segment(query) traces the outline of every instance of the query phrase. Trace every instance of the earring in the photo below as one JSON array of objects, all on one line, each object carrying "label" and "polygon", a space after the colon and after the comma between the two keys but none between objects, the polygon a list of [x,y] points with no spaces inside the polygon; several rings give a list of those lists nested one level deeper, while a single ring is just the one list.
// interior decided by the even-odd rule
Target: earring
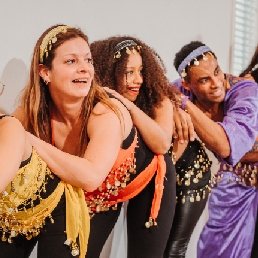
[{"label": "earring", "polygon": [[5,84],[4,84],[1,82],[0,82],[2,86],[2,90],[1,90],[0,94],[1,96],[4,90]]},{"label": "earring", "polygon": [[48,85],[48,81],[47,81],[43,79],[43,80],[46,85]]}]

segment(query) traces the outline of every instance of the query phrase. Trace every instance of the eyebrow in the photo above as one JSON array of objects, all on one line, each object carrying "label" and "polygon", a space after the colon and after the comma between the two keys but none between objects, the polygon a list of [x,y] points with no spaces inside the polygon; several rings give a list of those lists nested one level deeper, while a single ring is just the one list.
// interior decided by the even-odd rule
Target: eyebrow
[{"label": "eyebrow", "polygon": [[[68,53],[70,54],[66,54],[62,57],[71,56],[78,56],[78,54],[74,53]],[[89,52],[84,55],[86,56],[91,55],[91,52]]]},{"label": "eyebrow", "polygon": [[210,78],[210,76],[206,76],[198,78],[198,82],[202,81],[201,80]]},{"label": "eyebrow", "polygon": [[[128,66],[126,67],[127,69],[136,68],[134,66]],[[143,65],[139,67],[139,68],[143,68]]]},{"label": "eyebrow", "polygon": [[[209,76],[206,76],[198,78],[198,82],[204,79],[207,79],[211,77]],[[219,65],[217,65],[214,70],[214,72],[219,69],[220,69]]]}]

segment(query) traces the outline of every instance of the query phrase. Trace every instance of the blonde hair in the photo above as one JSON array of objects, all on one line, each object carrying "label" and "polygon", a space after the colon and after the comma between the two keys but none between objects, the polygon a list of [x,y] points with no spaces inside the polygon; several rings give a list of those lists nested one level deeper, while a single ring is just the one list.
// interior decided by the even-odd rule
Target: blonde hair
[{"label": "blonde hair", "polygon": [[[47,86],[39,74],[40,52],[40,46],[44,37],[54,29],[61,25],[55,25],[45,31],[38,40],[34,49],[31,62],[29,81],[25,87],[20,98],[21,106],[23,108],[26,115],[24,118],[24,125],[25,129],[45,141],[51,143],[52,134],[51,129],[51,119],[50,115],[51,101],[51,96]],[[87,125],[90,114],[91,115],[95,102],[99,101],[109,108],[114,111],[121,121],[121,114],[119,109],[112,102],[104,90],[93,79],[91,87],[88,94],[83,101],[81,112],[82,126],[80,136],[79,146],[77,155],[82,157],[86,149],[88,140],[87,129]],[[57,40],[52,46],[51,50],[48,50],[48,56],[43,58],[43,63],[50,71],[52,67],[52,62],[55,56],[55,50],[65,42],[71,39],[80,37],[86,41],[89,46],[88,37],[79,28],[69,27],[65,32],[61,32],[56,35]]]}]

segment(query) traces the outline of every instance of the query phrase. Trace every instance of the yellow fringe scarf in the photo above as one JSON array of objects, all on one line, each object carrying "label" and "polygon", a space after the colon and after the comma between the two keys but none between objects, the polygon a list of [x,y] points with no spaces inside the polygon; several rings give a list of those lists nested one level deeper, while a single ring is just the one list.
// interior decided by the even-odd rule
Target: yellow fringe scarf
[{"label": "yellow fringe scarf", "polygon": [[[15,237],[19,234],[25,235],[28,240],[36,236],[40,233],[40,229],[44,226],[47,217],[54,223],[51,213],[59,202],[64,192],[66,199],[66,229],[67,239],[65,243],[71,246],[71,252],[73,256],[79,255],[80,258],[84,258],[86,253],[90,227],[90,220],[87,207],[82,189],[74,187],[61,181],[51,195],[44,199],[40,196],[41,191],[45,192],[45,186],[47,183],[47,176],[53,176],[46,164],[33,149],[31,160],[27,165],[19,169],[15,177],[2,193],[0,193],[0,230],[2,234],[1,240],[12,243],[12,237]],[[34,200],[40,199],[40,204],[34,206]],[[76,241],[79,236],[80,252]],[[29,209],[25,209],[27,205],[31,205]]]}]

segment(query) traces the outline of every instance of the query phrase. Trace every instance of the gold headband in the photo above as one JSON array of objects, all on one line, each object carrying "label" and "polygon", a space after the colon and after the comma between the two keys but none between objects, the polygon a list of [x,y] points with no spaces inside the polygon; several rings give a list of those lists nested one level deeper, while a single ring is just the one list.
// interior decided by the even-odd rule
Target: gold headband
[{"label": "gold headband", "polygon": [[[50,51],[52,47],[52,43],[55,43],[57,40],[56,35],[60,33],[61,32],[65,33],[67,30],[67,28],[72,28],[69,26],[59,26],[54,28],[46,34],[42,41],[41,45],[40,46],[40,63],[43,63],[43,58],[45,53],[46,53],[46,57],[48,57],[48,51]],[[49,44],[49,48],[48,46]]]}]

